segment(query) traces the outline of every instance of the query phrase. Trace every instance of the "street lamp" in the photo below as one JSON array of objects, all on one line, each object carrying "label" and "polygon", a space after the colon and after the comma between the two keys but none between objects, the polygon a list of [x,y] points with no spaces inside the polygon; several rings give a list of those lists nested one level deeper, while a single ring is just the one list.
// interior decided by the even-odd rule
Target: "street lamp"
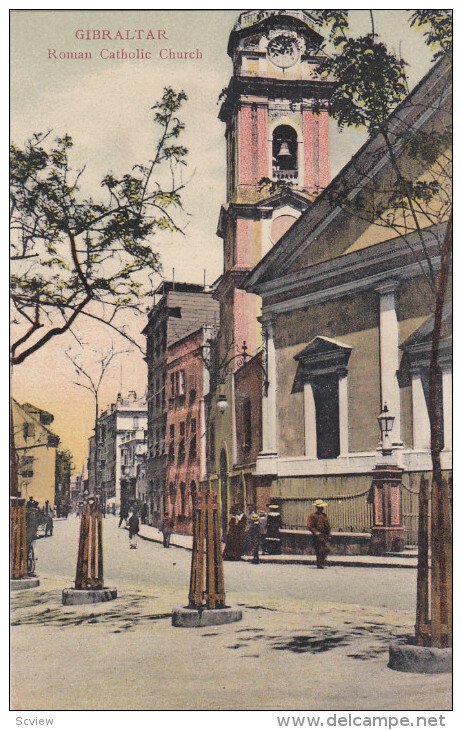
[{"label": "street lamp", "polygon": [[393,450],[390,440],[390,434],[393,428],[395,417],[391,415],[386,403],[384,403],[383,409],[377,419],[379,424],[382,438],[381,450],[383,455],[391,455]]},{"label": "street lamp", "polygon": [[226,395],[222,394],[220,394],[217,399],[217,407],[220,413],[223,414],[225,413],[229,406],[228,399],[227,401]]},{"label": "street lamp", "polygon": [[[215,375],[217,382],[224,384],[228,376],[232,375],[235,371],[236,367],[240,368],[252,359],[260,369],[264,377],[263,384],[263,391],[266,398],[269,387],[268,370],[266,362],[266,349],[264,345],[253,358],[249,354],[246,341],[243,341],[241,352],[237,352],[230,357],[219,363],[213,363],[211,355],[211,340],[209,340],[206,345],[201,348],[201,357],[207,369]],[[218,397],[217,406],[222,414],[228,407],[226,396],[221,395]],[[262,355],[262,360],[256,355]]]}]

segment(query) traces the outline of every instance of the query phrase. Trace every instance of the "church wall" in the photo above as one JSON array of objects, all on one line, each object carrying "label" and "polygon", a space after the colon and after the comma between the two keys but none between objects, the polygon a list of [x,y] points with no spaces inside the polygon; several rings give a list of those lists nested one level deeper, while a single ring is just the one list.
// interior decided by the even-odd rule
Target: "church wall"
[{"label": "church wall", "polygon": [[349,444],[349,450],[357,452],[375,449],[379,440],[376,418],[380,410],[380,378],[378,312],[378,295],[374,292],[363,292],[332,302],[327,302],[292,312],[281,314],[277,317],[276,330],[276,342],[278,373],[278,422],[285,424],[279,435],[279,456],[300,456],[304,454],[304,411],[302,385],[297,382],[297,363],[293,358],[316,336],[330,337],[352,347],[348,368]]}]

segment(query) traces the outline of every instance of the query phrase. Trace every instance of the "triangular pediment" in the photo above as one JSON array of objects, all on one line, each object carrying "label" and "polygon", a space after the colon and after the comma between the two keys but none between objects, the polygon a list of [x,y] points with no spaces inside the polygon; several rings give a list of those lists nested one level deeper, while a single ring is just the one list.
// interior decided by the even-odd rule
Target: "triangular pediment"
[{"label": "triangular pediment", "polygon": [[[432,338],[434,323],[434,318],[432,315],[408,337],[400,346],[401,349],[408,350],[431,342]],[[441,341],[452,339],[452,304],[448,303],[443,307]]]},{"label": "triangular pediment", "polygon": [[297,370],[294,381],[293,392],[299,391],[303,388],[303,384],[308,381],[312,381],[320,376],[333,375],[340,375],[346,373],[348,368],[348,362],[352,351],[352,347],[346,344],[320,335],[311,340],[308,344],[301,352],[293,357],[298,363]]},{"label": "triangular pediment", "polygon": [[317,336],[299,353],[293,358],[298,361],[307,361],[331,353],[344,354],[349,357],[352,349],[351,346],[329,338],[321,336]]}]

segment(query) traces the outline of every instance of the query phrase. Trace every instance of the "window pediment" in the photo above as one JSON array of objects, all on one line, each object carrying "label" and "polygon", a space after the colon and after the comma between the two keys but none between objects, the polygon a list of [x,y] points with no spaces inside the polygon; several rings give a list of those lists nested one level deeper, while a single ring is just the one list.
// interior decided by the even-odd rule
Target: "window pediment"
[{"label": "window pediment", "polygon": [[353,347],[335,340],[321,336],[317,336],[299,353],[293,358],[300,363],[303,374],[306,378],[331,373],[340,373],[347,369],[349,358]]}]

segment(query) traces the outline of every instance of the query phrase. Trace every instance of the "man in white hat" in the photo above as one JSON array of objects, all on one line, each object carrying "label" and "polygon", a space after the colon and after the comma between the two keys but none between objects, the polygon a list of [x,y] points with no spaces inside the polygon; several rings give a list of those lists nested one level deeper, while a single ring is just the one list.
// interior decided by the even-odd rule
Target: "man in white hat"
[{"label": "man in white hat", "polygon": [[323,569],[325,566],[326,559],[329,552],[329,540],[331,529],[327,516],[324,510],[327,506],[327,503],[320,499],[316,499],[314,505],[316,511],[308,516],[307,526],[313,535],[314,549],[315,549],[317,569]]}]

